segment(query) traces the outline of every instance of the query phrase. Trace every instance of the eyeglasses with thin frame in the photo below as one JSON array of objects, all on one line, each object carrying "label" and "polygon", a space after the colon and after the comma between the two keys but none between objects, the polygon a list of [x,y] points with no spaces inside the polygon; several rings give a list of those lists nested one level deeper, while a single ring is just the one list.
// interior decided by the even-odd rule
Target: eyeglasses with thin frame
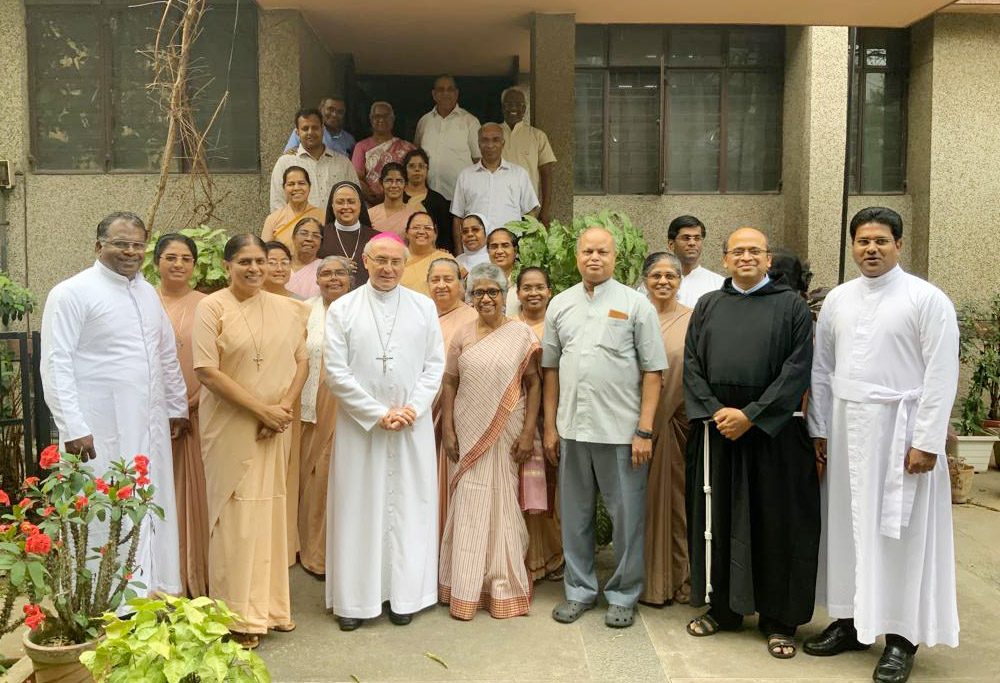
[{"label": "eyeglasses with thin frame", "polygon": [[290,266],[292,262],[286,258],[284,259],[268,259],[267,265],[272,268],[278,267],[282,267],[286,268]]},{"label": "eyeglasses with thin frame", "polygon": [[724,254],[733,256],[737,258],[740,258],[746,254],[748,254],[753,257],[757,258],[770,253],[770,249],[762,249],[754,247],[752,248],[737,248],[730,250],[724,250]]},{"label": "eyeglasses with thin frame", "polygon": [[309,231],[301,230],[295,235],[302,238],[307,238],[307,237],[319,240],[323,239],[322,238],[322,234],[318,232],[314,231]]},{"label": "eyeglasses with thin frame", "polygon": [[661,280],[665,280],[669,282],[675,282],[681,279],[677,274],[670,272],[665,273],[651,273],[647,276],[648,279],[656,281]]},{"label": "eyeglasses with thin frame", "polygon": [[185,265],[189,265],[194,263],[194,259],[192,256],[184,255],[169,254],[161,256],[161,260],[165,261],[169,264],[173,265],[179,262]]},{"label": "eyeglasses with thin frame", "polygon": [[880,237],[878,238],[858,238],[854,240],[854,244],[866,250],[873,242],[879,248],[886,247],[895,242],[892,238]]},{"label": "eyeglasses with thin frame", "polygon": [[472,291],[472,297],[475,299],[482,299],[485,295],[493,299],[497,299],[503,292],[498,288],[491,288],[489,289],[476,289]]},{"label": "eyeglasses with thin frame", "polygon": [[142,251],[146,249],[147,243],[145,242],[136,242],[120,240],[114,240],[103,239],[99,240],[102,244],[110,245],[116,249],[124,251],[130,248],[136,251]]},{"label": "eyeglasses with thin frame", "polygon": [[348,271],[343,269],[337,269],[332,271],[323,269],[317,275],[317,279],[347,278],[349,275]]},{"label": "eyeglasses with thin frame", "polygon": [[380,267],[390,266],[390,265],[394,268],[398,268],[404,265],[404,259],[389,259],[385,257],[377,257],[373,259],[376,265]]}]

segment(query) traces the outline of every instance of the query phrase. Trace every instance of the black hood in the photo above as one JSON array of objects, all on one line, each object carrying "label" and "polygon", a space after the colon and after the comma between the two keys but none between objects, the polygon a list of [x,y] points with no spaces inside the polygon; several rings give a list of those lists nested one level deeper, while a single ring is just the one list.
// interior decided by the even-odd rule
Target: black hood
[{"label": "black hood", "polygon": [[776,279],[772,279],[764,286],[759,289],[754,291],[749,294],[745,294],[735,289],[732,284],[732,278],[726,278],[721,289],[724,293],[736,296],[750,296],[754,297],[761,296],[766,296],[788,291],[792,291],[792,289],[787,283],[783,275]]}]

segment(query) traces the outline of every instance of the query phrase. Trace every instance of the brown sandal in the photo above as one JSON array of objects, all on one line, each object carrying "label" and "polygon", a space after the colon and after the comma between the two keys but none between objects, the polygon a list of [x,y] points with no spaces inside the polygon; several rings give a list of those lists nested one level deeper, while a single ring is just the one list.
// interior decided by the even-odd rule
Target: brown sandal
[{"label": "brown sandal", "polygon": [[271,630],[282,633],[289,633],[295,631],[296,625],[294,621],[293,621],[286,625],[276,626],[269,627]]},{"label": "brown sandal", "polygon": [[[769,654],[774,657],[780,659],[789,659],[794,657],[797,652],[797,647],[792,637],[780,634],[770,634],[767,639],[767,646]],[[791,653],[786,653],[782,651],[785,648],[791,648]]]},{"label": "brown sandal", "polygon": [[233,641],[237,642],[242,648],[249,650],[253,650],[259,647],[260,643],[260,638],[258,634],[253,634],[237,632],[234,631],[230,634]]}]

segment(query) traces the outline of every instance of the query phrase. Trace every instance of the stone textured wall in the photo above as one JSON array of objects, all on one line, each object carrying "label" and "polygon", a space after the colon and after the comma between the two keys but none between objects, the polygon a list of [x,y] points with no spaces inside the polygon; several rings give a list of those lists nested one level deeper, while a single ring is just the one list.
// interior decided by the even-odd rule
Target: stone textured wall
[{"label": "stone textured wall", "polygon": [[300,106],[311,107],[318,107],[320,99],[333,93],[332,87],[335,80],[334,73],[334,61],[324,45],[313,29],[300,14],[298,18],[300,56],[299,60],[300,72]]},{"label": "stone textured wall", "polygon": [[275,10],[259,12],[259,91],[261,171],[269,176],[270,170],[281,153],[294,125],[294,113],[300,107],[301,81],[299,76],[301,68],[299,43],[300,15],[294,10]]},{"label": "stone textured wall", "polygon": [[531,99],[532,123],[547,133],[557,160],[553,174],[552,188],[553,196],[551,217],[565,222],[572,218],[573,206],[574,112],[575,34],[575,14],[534,14],[531,32],[531,62],[532,66]]}]

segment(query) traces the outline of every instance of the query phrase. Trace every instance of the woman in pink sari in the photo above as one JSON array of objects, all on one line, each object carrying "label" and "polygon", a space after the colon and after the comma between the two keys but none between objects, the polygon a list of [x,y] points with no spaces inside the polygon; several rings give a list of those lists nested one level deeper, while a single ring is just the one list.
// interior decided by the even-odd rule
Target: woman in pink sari
[{"label": "woman in pink sari", "polygon": [[407,153],[417,148],[412,144],[393,135],[394,114],[392,106],[386,101],[374,102],[370,110],[370,121],[373,132],[372,136],[358,142],[354,149],[352,162],[362,182],[362,189],[365,201],[371,206],[382,201],[384,195],[380,175],[383,166],[390,162],[402,163]]},{"label": "woman in pink sari", "polygon": [[504,315],[507,280],[502,271],[491,263],[475,266],[467,277],[478,319],[460,328],[449,347],[442,391],[443,445],[446,455],[458,465],[450,483],[451,499],[441,545],[439,569],[439,593],[441,602],[449,604],[453,618],[472,620],[478,608],[486,608],[495,619],[524,615],[529,610],[533,584],[525,565],[528,535],[518,498],[520,464],[532,455],[541,392],[538,363],[540,347],[532,328]]}]

